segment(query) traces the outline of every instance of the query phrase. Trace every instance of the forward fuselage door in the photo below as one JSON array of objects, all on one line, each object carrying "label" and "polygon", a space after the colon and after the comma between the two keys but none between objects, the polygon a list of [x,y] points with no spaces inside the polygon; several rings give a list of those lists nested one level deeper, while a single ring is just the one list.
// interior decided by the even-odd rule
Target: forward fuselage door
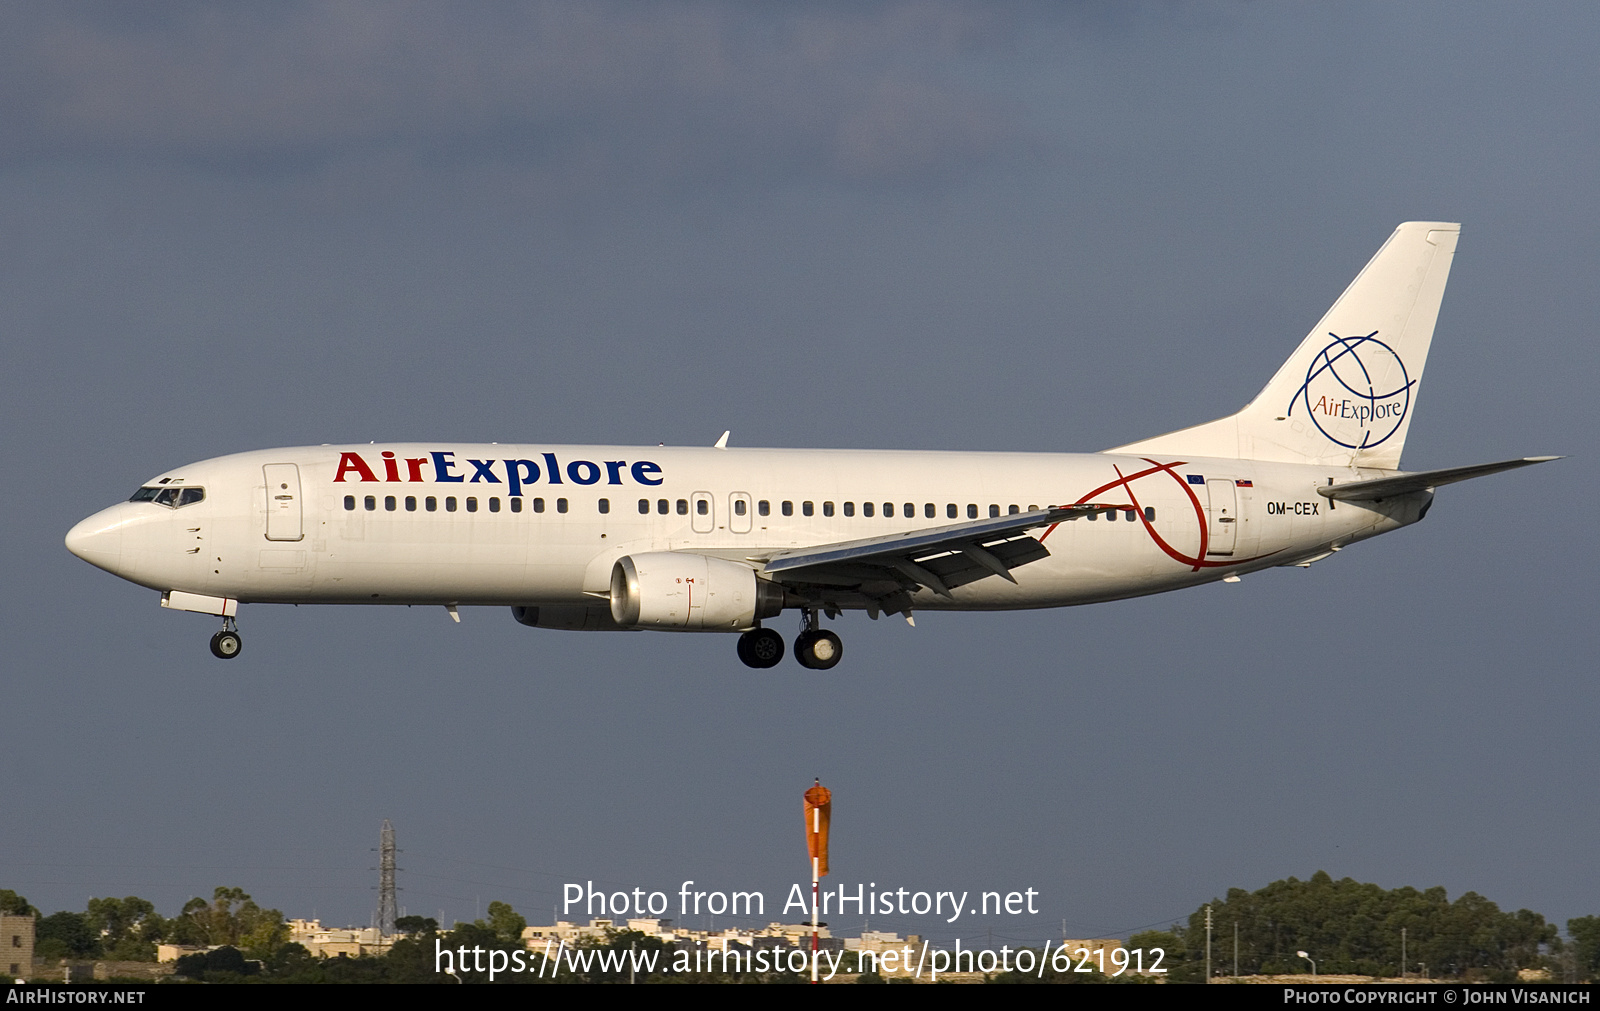
[{"label": "forward fuselage door", "polygon": [[734,492],[729,495],[729,513],[728,522],[730,531],[734,533],[748,533],[752,530],[753,518],[753,512],[751,498],[748,493]]},{"label": "forward fuselage door", "polygon": [[303,521],[300,480],[297,464],[268,464],[263,467],[265,482],[266,506],[266,539],[273,541],[300,541],[303,537]]},{"label": "forward fuselage door", "polygon": [[691,498],[691,523],[693,531],[697,533],[711,533],[715,527],[714,504],[713,496],[708,492],[694,492]]},{"label": "forward fuselage door", "polygon": [[1234,554],[1238,528],[1238,515],[1235,485],[1232,479],[1210,479],[1207,484],[1209,502],[1208,556],[1230,556]]}]

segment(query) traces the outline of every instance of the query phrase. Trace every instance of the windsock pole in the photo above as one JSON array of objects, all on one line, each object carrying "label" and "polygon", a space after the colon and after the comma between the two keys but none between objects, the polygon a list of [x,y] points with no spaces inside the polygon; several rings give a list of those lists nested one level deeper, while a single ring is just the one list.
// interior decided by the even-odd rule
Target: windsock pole
[{"label": "windsock pole", "polygon": [[[818,871],[819,857],[812,856],[812,919],[811,924],[813,928],[811,947],[812,951],[811,980],[813,984],[819,983],[818,961],[819,943],[819,908],[818,904],[819,890],[819,876]],[[813,808],[813,832],[820,834],[820,808]]]},{"label": "windsock pole", "polygon": [[819,983],[820,920],[819,893],[821,876],[828,874],[828,837],[831,819],[831,793],[816,780],[812,788],[806,790],[804,807],[808,850],[812,864],[811,955],[811,983]]}]

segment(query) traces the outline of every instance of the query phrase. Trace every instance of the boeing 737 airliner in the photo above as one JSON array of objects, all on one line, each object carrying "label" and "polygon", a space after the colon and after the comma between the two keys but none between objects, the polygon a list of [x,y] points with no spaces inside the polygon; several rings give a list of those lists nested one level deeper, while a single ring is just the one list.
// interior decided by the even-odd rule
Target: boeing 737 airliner
[{"label": "boeing 737 airliner", "polygon": [[785,653],[782,636],[764,623],[791,609],[801,616],[792,651],[804,668],[831,669],[843,655],[840,638],[821,624],[848,609],[913,618],[914,611],[1044,608],[1113,600],[1225,580],[1272,566],[1306,566],[1353,543],[1422,520],[1439,486],[1555,458],[1541,457],[1414,473],[1398,470],[1459,231],[1456,223],[1402,223],[1256,398],[1231,417],[1093,454],[785,450],[692,448],[430,443],[309,447],[249,452],[187,465],[156,476],[123,501],[73,526],[65,544],[79,558],[160,594],[163,607],[221,616],[210,649],[220,659],[240,654],[236,614],[241,602],[442,605],[508,606],[521,624],[548,629],[738,632],[738,656],[750,667],[774,667]]}]

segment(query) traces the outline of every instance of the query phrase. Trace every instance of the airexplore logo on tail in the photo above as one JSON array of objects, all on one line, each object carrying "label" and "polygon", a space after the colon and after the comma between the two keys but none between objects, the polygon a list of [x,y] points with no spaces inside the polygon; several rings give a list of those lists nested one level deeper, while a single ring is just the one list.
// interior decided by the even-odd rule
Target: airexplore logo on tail
[{"label": "airexplore logo on tail", "polygon": [[1350,449],[1367,449],[1381,444],[1397,432],[1409,410],[1413,381],[1400,357],[1389,345],[1377,339],[1376,331],[1365,336],[1342,337],[1329,333],[1333,339],[1309,363],[1305,381],[1288,407],[1289,417],[1302,402],[1310,419],[1328,440]]}]

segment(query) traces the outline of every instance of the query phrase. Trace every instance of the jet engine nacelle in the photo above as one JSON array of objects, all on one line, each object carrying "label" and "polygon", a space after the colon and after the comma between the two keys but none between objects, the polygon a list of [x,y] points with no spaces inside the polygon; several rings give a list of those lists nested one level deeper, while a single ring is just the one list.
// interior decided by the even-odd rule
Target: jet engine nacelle
[{"label": "jet engine nacelle", "polygon": [[759,578],[750,566],[694,553],[654,552],[624,556],[613,565],[610,587],[611,616],[622,627],[673,630],[741,631],[755,627],[759,619],[776,617],[783,609],[784,591],[778,584]]}]

